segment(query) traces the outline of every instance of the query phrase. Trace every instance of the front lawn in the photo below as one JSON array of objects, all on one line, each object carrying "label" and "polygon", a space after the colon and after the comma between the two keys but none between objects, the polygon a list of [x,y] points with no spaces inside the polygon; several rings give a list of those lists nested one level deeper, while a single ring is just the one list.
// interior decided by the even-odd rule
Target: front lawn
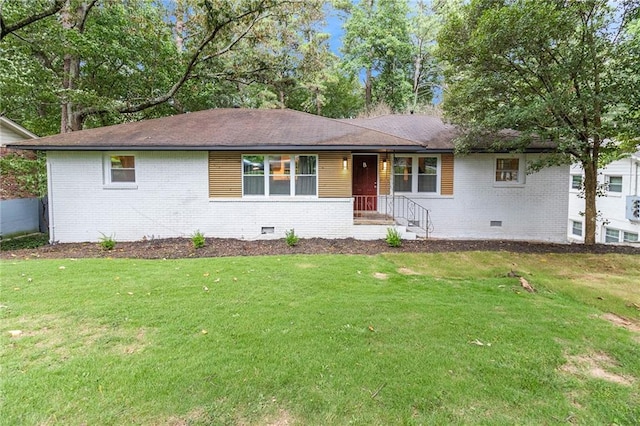
[{"label": "front lawn", "polygon": [[[105,259],[1,261],[1,424],[279,424],[640,424],[640,333],[614,325],[602,316],[608,311],[629,319],[632,329],[640,320],[640,287],[640,258],[627,255],[526,255],[470,252],[464,253],[357,256],[288,256],[171,260],[160,261]],[[524,292],[516,275],[522,275],[538,292]]]}]

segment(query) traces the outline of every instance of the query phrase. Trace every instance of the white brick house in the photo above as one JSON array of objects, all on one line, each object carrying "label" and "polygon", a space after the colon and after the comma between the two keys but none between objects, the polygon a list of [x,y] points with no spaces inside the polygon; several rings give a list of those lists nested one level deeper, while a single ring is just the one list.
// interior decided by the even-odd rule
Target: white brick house
[{"label": "white brick house", "polygon": [[[381,120],[338,121],[289,110],[267,110],[219,109],[51,136],[11,147],[46,150],[48,161],[51,240],[61,242],[97,241],[102,235],[113,235],[119,241],[188,236],[199,230],[207,236],[249,239],[280,238],[291,228],[301,237],[383,239],[389,226],[398,226],[408,239],[420,234],[436,238],[520,240],[566,242],[567,186],[569,167],[552,167],[528,176],[525,172],[526,162],[544,154],[544,148],[534,147],[522,154],[487,153],[453,156],[454,129],[433,116],[391,116]],[[386,131],[375,129],[384,123]]]},{"label": "white brick house", "polygon": [[[614,243],[639,244],[640,226],[640,216],[639,212],[640,202],[640,151],[611,163],[599,171],[598,181],[602,188],[602,196],[598,197],[596,202],[600,217],[596,231],[596,241],[602,243]],[[570,190],[569,207],[568,237],[570,241],[582,242],[584,238],[584,200],[581,196],[581,189],[583,178],[583,169],[578,165],[573,165],[570,171],[569,192]]]}]

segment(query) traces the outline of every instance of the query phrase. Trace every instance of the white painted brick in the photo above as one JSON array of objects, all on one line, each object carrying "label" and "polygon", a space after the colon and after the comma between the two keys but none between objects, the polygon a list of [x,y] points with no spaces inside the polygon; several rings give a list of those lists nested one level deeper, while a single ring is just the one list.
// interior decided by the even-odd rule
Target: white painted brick
[{"label": "white painted brick", "polygon": [[[135,152],[137,189],[106,189],[103,183],[103,152],[48,152],[50,176],[50,204],[54,227],[51,238],[58,242],[98,241],[102,234],[113,235],[117,241],[139,240],[143,238],[187,237],[198,230],[207,236],[251,239],[284,237],[286,231],[293,228],[299,237],[347,238],[384,238],[387,226],[366,229],[353,224],[352,199],[276,198],[208,199],[208,161],[206,152]],[[520,188],[498,188],[493,185],[493,154],[456,157],[455,168],[454,197],[424,197],[419,202],[431,211],[433,229],[429,236],[440,238],[506,239],[548,241],[566,241],[568,197],[567,188],[568,168],[550,168],[526,177],[526,185]],[[274,234],[261,235],[261,227],[274,227]],[[491,220],[503,221],[501,229],[488,226]]]}]

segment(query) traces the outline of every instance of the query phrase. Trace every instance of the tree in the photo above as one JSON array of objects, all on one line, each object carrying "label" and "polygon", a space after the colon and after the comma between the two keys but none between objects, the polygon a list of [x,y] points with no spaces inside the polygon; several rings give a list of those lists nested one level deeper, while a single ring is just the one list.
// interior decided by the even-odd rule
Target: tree
[{"label": "tree", "polygon": [[42,1],[38,0],[32,1],[28,5],[26,0],[24,0],[22,6],[27,6],[27,8],[20,8],[18,12],[25,12],[21,13],[11,14],[15,11],[9,6],[9,20],[5,22],[5,15],[2,7],[5,3],[0,3],[0,41],[6,36],[27,26],[42,19],[52,16],[59,12],[64,6],[65,0]]},{"label": "tree", "polygon": [[409,8],[406,0],[361,0],[354,5],[347,5],[351,13],[345,24],[345,33],[343,50],[345,67],[358,76],[362,71],[365,76],[365,109],[370,109],[375,102],[385,102],[395,110],[404,109],[411,95],[410,71],[409,67],[412,62],[412,46],[410,40],[408,18]]},{"label": "tree", "polygon": [[594,245],[597,215],[596,196],[598,191],[597,172],[608,152],[618,152],[624,145],[619,140],[638,138],[639,133],[637,68],[640,60],[638,49],[634,50],[634,37],[630,30],[633,16],[637,17],[638,7],[636,1],[608,2],[603,0],[566,1],[560,0],[473,0],[467,5],[451,13],[438,38],[440,57],[449,64],[445,76],[448,87],[444,97],[444,110],[447,117],[466,131],[459,147],[474,146],[481,136],[491,135],[505,128],[517,130],[520,136],[511,141],[499,140],[492,146],[497,149],[521,150],[535,139],[551,140],[556,144],[555,155],[544,163],[531,164],[533,169],[553,164],[579,162],[584,170],[585,208],[585,244]]},{"label": "tree", "polygon": [[413,98],[411,107],[412,111],[418,109],[419,104],[432,104],[434,88],[439,77],[439,69],[435,59],[435,49],[436,45],[435,41],[440,24],[435,14],[431,11],[424,0],[418,0],[413,15],[410,20],[410,31],[413,48],[412,73],[412,92]]},{"label": "tree", "polygon": [[[212,68],[217,69],[217,79],[233,79],[225,69],[225,59],[251,35],[257,23],[276,13],[285,6],[303,8],[303,0],[223,0],[181,1],[176,10],[183,19],[173,20],[163,3],[152,0],[132,0],[125,2],[90,0],[66,0],[56,19],[42,19],[15,31],[2,41],[3,56],[0,60],[0,95],[12,101],[4,104],[2,108],[10,108],[11,116],[24,124],[58,115],[61,132],[159,115],[166,115],[174,111],[171,103],[178,100],[180,89],[198,80],[213,76]],[[51,124],[47,123],[36,129],[42,135],[52,133]],[[16,16],[27,7],[17,1],[11,4]],[[238,75],[248,71],[230,69]],[[28,115],[25,121],[19,114]],[[59,112],[51,113],[55,107]]]}]

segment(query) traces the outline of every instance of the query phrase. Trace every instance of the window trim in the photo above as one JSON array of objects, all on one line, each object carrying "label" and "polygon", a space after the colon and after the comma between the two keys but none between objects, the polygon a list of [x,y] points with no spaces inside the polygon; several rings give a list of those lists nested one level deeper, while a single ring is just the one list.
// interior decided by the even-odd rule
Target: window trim
[{"label": "window trim", "polygon": [[[604,238],[604,243],[619,243],[620,241],[620,230],[615,228],[605,227],[604,228],[603,236]],[[609,238],[612,238],[612,236],[608,235],[609,231],[615,231],[617,236],[615,241],[609,241]]]},{"label": "window trim", "polygon": [[[440,195],[442,174],[441,169],[442,163],[440,154],[395,154],[390,162],[390,189],[393,193],[400,194],[425,195]],[[437,162],[436,167],[436,186],[435,191],[424,191],[420,192],[418,191],[419,181],[419,168],[418,166],[420,158],[435,158]],[[411,191],[395,191],[395,162],[396,158],[412,158],[411,187]]]},{"label": "window trim", "polygon": [[[623,192],[623,176],[619,175],[606,175],[605,177],[606,189],[607,195],[616,196],[621,196]],[[610,183],[610,179],[612,178],[619,178],[620,180],[620,185],[619,183],[620,190],[618,191],[612,191],[610,188],[611,184]]]},{"label": "window trim", "polygon": [[[526,159],[524,154],[503,154],[499,155],[495,155],[493,158],[493,167],[492,180],[495,187],[520,187],[524,186],[526,181],[525,176],[526,172],[525,167]],[[506,160],[508,159],[518,159],[518,177],[516,180],[506,181],[497,180],[496,177],[498,170],[498,160]]]},{"label": "window trim", "polygon": [[[103,155],[103,189],[137,189],[138,187],[139,156],[132,152],[105,152]],[[116,156],[120,156],[133,157],[134,161],[134,182],[124,182],[112,181],[112,163],[111,159]]]},{"label": "window trim", "polygon": [[[604,231],[603,234],[605,243],[628,243],[635,244],[640,241],[640,237],[638,233],[621,229],[609,227],[604,227]],[[615,241],[608,241],[606,240],[612,236],[606,234],[609,232],[616,232],[617,236]],[[636,239],[631,241],[628,237],[633,235]]]},{"label": "window trim", "polygon": [[[584,178],[582,174],[571,174],[570,177],[570,191],[577,192],[581,190],[582,190]],[[576,188],[574,185],[574,179],[576,178],[580,178],[579,187]]]},{"label": "window trim", "polygon": [[[298,199],[305,198],[314,199],[318,198],[319,190],[319,155],[316,153],[305,153],[301,152],[291,153],[258,153],[246,152],[241,154],[241,194],[242,198],[258,199],[259,198],[294,198]],[[289,184],[290,194],[280,194],[270,195],[270,179],[272,175],[270,167],[270,158],[275,156],[288,156],[290,161],[289,170]],[[315,175],[305,174],[301,174],[298,176],[315,176],[315,194],[311,195],[296,195],[296,180],[295,159],[298,156],[315,157]],[[246,156],[260,156],[264,157],[263,162],[263,174],[257,176],[262,176],[264,180],[264,193],[260,194],[245,194],[245,180],[244,161]]]},{"label": "window trim", "polygon": [[[571,235],[575,237],[583,237],[584,230],[583,229],[583,225],[582,221],[571,220]],[[576,233],[576,225],[579,225],[579,233]]]}]

